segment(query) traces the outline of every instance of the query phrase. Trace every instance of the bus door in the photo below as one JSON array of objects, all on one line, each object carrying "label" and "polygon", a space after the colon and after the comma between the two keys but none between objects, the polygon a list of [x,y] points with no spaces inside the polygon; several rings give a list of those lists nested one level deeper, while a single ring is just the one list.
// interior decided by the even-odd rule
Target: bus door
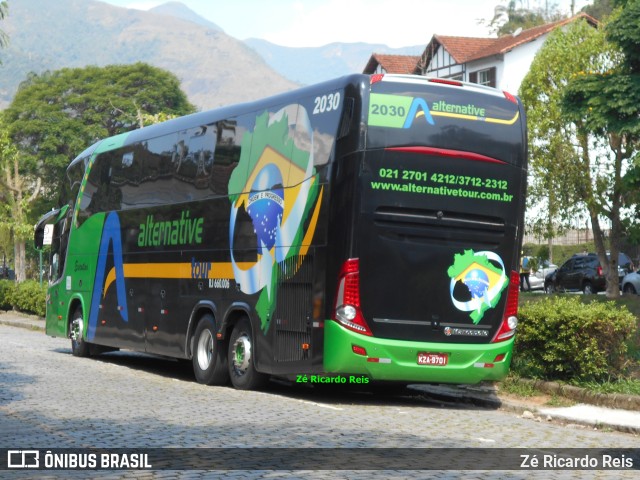
[{"label": "bus door", "polygon": [[[46,330],[48,334],[60,336],[66,335],[67,321],[67,304],[69,296],[68,291],[71,287],[64,278],[65,265],[67,256],[67,249],[72,219],[72,210],[68,205],[60,209],[52,211],[42,217],[35,228],[35,249],[40,249],[45,245],[51,245],[48,276],[49,282],[46,310]],[[51,235],[45,237],[45,231]]]}]

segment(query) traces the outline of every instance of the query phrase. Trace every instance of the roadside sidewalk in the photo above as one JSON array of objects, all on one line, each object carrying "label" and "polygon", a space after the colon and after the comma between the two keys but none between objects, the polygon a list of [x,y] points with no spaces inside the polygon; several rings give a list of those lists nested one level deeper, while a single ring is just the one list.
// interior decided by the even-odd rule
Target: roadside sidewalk
[{"label": "roadside sidewalk", "polygon": [[0,311],[0,325],[6,325],[30,329],[45,332],[45,322],[43,318],[33,315],[28,315],[11,311]]},{"label": "roadside sidewalk", "polygon": [[[627,395],[614,395],[594,394],[586,390],[550,382],[523,380],[523,382],[532,383],[536,389],[547,393],[549,398],[541,400],[537,398],[517,397],[501,393],[495,385],[412,385],[412,389],[425,392],[431,397],[439,398],[446,401],[466,402],[480,407],[500,409],[515,412],[522,418],[540,422],[556,422],[601,430],[611,430],[640,435],[640,397]],[[565,403],[577,402],[573,405],[564,407],[555,407],[544,404],[553,396],[562,397]]]},{"label": "roadside sidewalk", "polygon": [[[553,407],[525,397],[516,397],[504,394],[494,385],[411,385],[412,390],[425,392],[431,397],[447,402],[469,403],[478,407],[500,409],[514,412],[525,418],[535,421],[554,421],[602,430],[607,429],[640,435],[640,396],[635,396],[618,394],[610,395],[593,393],[583,389],[553,382],[522,380],[533,385],[535,389],[549,395],[571,400],[577,404],[566,407]],[[45,332],[45,319],[10,311],[0,313],[0,324]]]}]

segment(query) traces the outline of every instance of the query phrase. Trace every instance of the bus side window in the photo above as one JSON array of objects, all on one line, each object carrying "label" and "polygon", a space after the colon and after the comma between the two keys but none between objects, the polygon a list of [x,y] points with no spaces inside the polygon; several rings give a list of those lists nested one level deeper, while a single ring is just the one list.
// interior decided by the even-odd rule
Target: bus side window
[{"label": "bus side window", "polygon": [[195,188],[200,190],[208,188],[212,172],[212,168],[214,161],[214,153],[217,135],[215,125],[203,126],[191,130],[187,133],[188,139],[188,150],[186,160],[189,170],[189,177]]},{"label": "bus side window", "polygon": [[159,205],[183,200],[182,189],[176,187],[178,180],[174,178],[175,168],[173,161],[178,137],[177,134],[171,134],[151,139],[145,143],[142,155],[141,177],[142,179],[137,201],[135,203],[136,207]]},{"label": "bus side window", "polygon": [[50,282],[54,283],[63,275],[67,254],[67,250],[73,214],[73,209],[69,208],[65,218],[54,225],[53,235],[51,247],[51,257],[50,278]]},{"label": "bus side window", "polygon": [[[270,189],[295,186],[303,180],[302,175],[297,174],[290,174],[294,151],[305,149],[305,143],[307,149],[311,142],[303,142],[303,145],[296,145],[296,139],[295,134],[298,127],[298,103],[274,109],[269,114],[266,142],[266,146],[259,141],[263,141],[263,137],[254,135],[253,141],[259,143],[258,148],[262,149],[261,158],[259,162],[262,166],[260,171],[254,172],[257,177],[261,176],[262,168],[269,164],[277,165],[281,177],[279,182],[274,178],[268,185],[256,178],[251,186],[251,190],[259,190],[256,184],[261,184],[261,186]],[[284,156],[284,162],[280,160]],[[287,132],[284,136],[282,131]],[[252,149],[257,148],[252,145]]]},{"label": "bus side window", "polygon": [[202,126],[182,131],[178,135],[177,140],[173,147],[171,156],[172,174],[175,181],[175,188],[172,192],[175,202],[200,200],[211,196],[209,186],[214,160],[214,154],[216,143],[216,125],[203,125]]},{"label": "bus side window", "polygon": [[122,204],[122,193],[120,187],[116,184],[112,182],[113,166],[114,162],[122,162],[122,156],[118,158],[117,151],[106,152],[98,156],[91,170],[88,182],[94,189],[89,203],[87,209],[91,214],[96,213],[120,209]]},{"label": "bus side window", "polygon": [[255,127],[255,113],[250,113],[218,123],[218,135],[216,147],[215,169],[214,176],[215,187],[214,192],[224,195],[242,194],[247,183],[249,161],[244,163],[242,171],[238,168],[240,159],[242,155],[250,156],[252,147],[251,142],[246,141],[253,132]]}]

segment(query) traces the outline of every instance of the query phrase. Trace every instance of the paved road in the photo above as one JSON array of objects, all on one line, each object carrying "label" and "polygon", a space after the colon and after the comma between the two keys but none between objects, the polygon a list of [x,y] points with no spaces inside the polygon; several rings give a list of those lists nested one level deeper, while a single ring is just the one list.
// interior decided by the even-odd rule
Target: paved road
[{"label": "paved road", "polygon": [[[129,352],[111,353],[95,359],[81,359],[71,356],[68,340],[50,338],[39,332],[0,325],[0,448],[10,449],[27,448],[234,448],[238,447],[327,448],[395,448],[436,447],[459,448],[531,448],[534,453],[559,448],[638,448],[640,441],[635,435],[547,423],[521,418],[515,413],[477,408],[462,404],[446,404],[418,393],[394,397],[339,391],[319,391],[276,384],[261,392],[242,392],[224,387],[207,387],[196,383],[188,365]],[[523,478],[637,478],[638,471],[545,471],[475,472],[463,471],[409,472],[395,471],[276,471],[254,470],[215,473],[199,471],[98,471],[0,472],[2,478],[278,478]]]}]

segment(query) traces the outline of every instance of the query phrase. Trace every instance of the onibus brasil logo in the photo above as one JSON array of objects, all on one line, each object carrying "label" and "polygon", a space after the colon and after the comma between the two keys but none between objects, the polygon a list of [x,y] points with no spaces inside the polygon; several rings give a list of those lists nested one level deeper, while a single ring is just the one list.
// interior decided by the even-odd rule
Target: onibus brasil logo
[{"label": "onibus brasil logo", "polygon": [[[451,300],[456,308],[464,312],[469,312],[474,324],[479,324],[487,310],[495,307],[501,298],[501,294],[508,282],[503,261],[497,254],[489,251],[474,252],[473,250],[465,250],[463,254],[454,254],[454,264],[450,266],[447,272],[451,279],[450,288]],[[454,290],[457,282],[462,282],[467,288],[471,296],[471,300],[459,300],[454,297]]]}]

